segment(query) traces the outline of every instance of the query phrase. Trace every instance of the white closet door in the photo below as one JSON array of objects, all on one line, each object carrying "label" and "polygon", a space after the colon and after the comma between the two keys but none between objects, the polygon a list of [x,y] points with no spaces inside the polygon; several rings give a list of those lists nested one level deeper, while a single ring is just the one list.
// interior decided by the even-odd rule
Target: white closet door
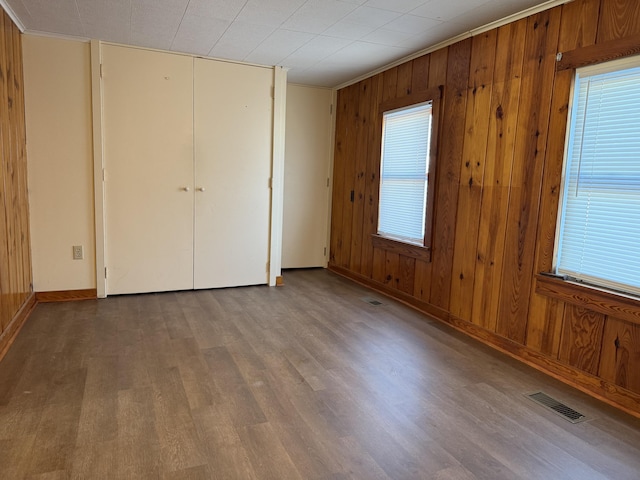
[{"label": "white closet door", "polygon": [[195,59],[194,77],[195,101],[194,113],[196,166],[194,284],[195,289],[268,283],[267,263],[269,256],[270,197],[269,181],[271,168],[273,101],[271,95],[273,80],[273,69],[199,59]]},{"label": "white closet door", "polygon": [[330,173],[332,119],[331,115],[332,91],[328,89],[293,85],[287,85],[286,123],[286,143],[285,152],[282,268],[300,268],[325,266],[329,218],[329,193],[328,180]]},{"label": "white closet door", "polygon": [[106,176],[105,186],[107,293],[114,294],[193,289],[193,59],[189,57],[139,49],[105,45],[103,49],[104,141]]}]

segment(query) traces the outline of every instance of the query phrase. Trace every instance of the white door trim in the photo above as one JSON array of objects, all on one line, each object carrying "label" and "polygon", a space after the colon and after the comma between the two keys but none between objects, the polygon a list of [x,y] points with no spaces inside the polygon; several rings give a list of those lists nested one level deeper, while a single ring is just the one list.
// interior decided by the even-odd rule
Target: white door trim
[{"label": "white door trim", "polygon": [[269,274],[269,286],[275,286],[279,277],[281,276],[282,264],[283,211],[284,205],[284,171],[286,116],[286,103],[287,69],[276,65],[274,69],[274,97],[273,120],[273,142],[271,192],[271,228]]},{"label": "white door trim", "polygon": [[104,203],[104,162],[103,139],[103,108],[101,68],[102,58],[101,42],[97,40],[91,40],[91,77],[92,93],[93,149],[94,193],[95,239],[96,285],[98,298],[106,298],[106,275],[105,271],[106,261],[105,243],[106,233]]}]

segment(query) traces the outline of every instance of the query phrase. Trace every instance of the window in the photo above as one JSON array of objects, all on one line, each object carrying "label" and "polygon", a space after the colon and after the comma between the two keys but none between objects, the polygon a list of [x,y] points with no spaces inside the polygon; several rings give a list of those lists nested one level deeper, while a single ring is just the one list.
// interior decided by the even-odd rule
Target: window
[{"label": "window", "polygon": [[429,155],[432,115],[432,101],[411,107],[383,113],[383,128],[380,185],[380,196],[378,226],[378,235],[422,246],[424,242]]},{"label": "window", "polygon": [[554,261],[556,272],[586,283],[640,296],[640,58],[636,57],[578,69],[576,73],[564,171],[563,188]]},{"label": "window", "polygon": [[[430,244],[434,171],[435,142],[440,89],[435,89],[422,95],[419,102],[416,96],[401,99],[406,105],[399,105],[395,101],[381,106],[382,116],[382,130],[379,201],[377,235],[379,244],[382,239],[388,247],[392,242],[399,242],[408,246],[429,249]],[[411,255],[411,251],[406,249],[402,252]]]}]

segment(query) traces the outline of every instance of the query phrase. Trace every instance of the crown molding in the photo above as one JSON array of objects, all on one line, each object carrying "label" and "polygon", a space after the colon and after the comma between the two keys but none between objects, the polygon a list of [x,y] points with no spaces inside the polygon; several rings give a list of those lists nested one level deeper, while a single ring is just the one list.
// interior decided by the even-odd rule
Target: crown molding
[{"label": "crown molding", "polygon": [[6,0],[0,0],[0,5],[5,11],[16,25],[23,34],[25,31],[25,27],[21,20],[19,18],[8,4]]},{"label": "crown molding", "polygon": [[[71,35],[47,32],[40,31],[27,29],[28,30],[23,31],[24,34],[29,35],[43,37],[58,39],[73,41],[77,41],[87,43],[91,41],[91,39],[86,37]],[[4,0],[0,0],[1,3]]]},{"label": "crown molding", "polygon": [[548,0],[538,5],[534,6],[503,18],[470,30],[404,57],[391,63],[385,65],[378,68],[373,71],[366,73],[333,88],[338,90],[354,84],[385,71],[422,56],[449,46],[463,40],[519,20],[541,12],[573,1],[574,0]]}]

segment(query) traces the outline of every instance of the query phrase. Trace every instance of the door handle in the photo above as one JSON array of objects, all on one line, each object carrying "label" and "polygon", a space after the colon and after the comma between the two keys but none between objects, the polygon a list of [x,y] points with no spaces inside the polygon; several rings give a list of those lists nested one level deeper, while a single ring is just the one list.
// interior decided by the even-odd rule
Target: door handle
[{"label": "door handle", "polygon": [[185,192],[189,192],[190,191],[190,187],[186,186],[185,187],[181,187],[181,190]]},{"label": "door handle", "polygon": [[198,186],[197,191],[202,192],[203,192],[205,191],[205,187],[199,187]]}]

